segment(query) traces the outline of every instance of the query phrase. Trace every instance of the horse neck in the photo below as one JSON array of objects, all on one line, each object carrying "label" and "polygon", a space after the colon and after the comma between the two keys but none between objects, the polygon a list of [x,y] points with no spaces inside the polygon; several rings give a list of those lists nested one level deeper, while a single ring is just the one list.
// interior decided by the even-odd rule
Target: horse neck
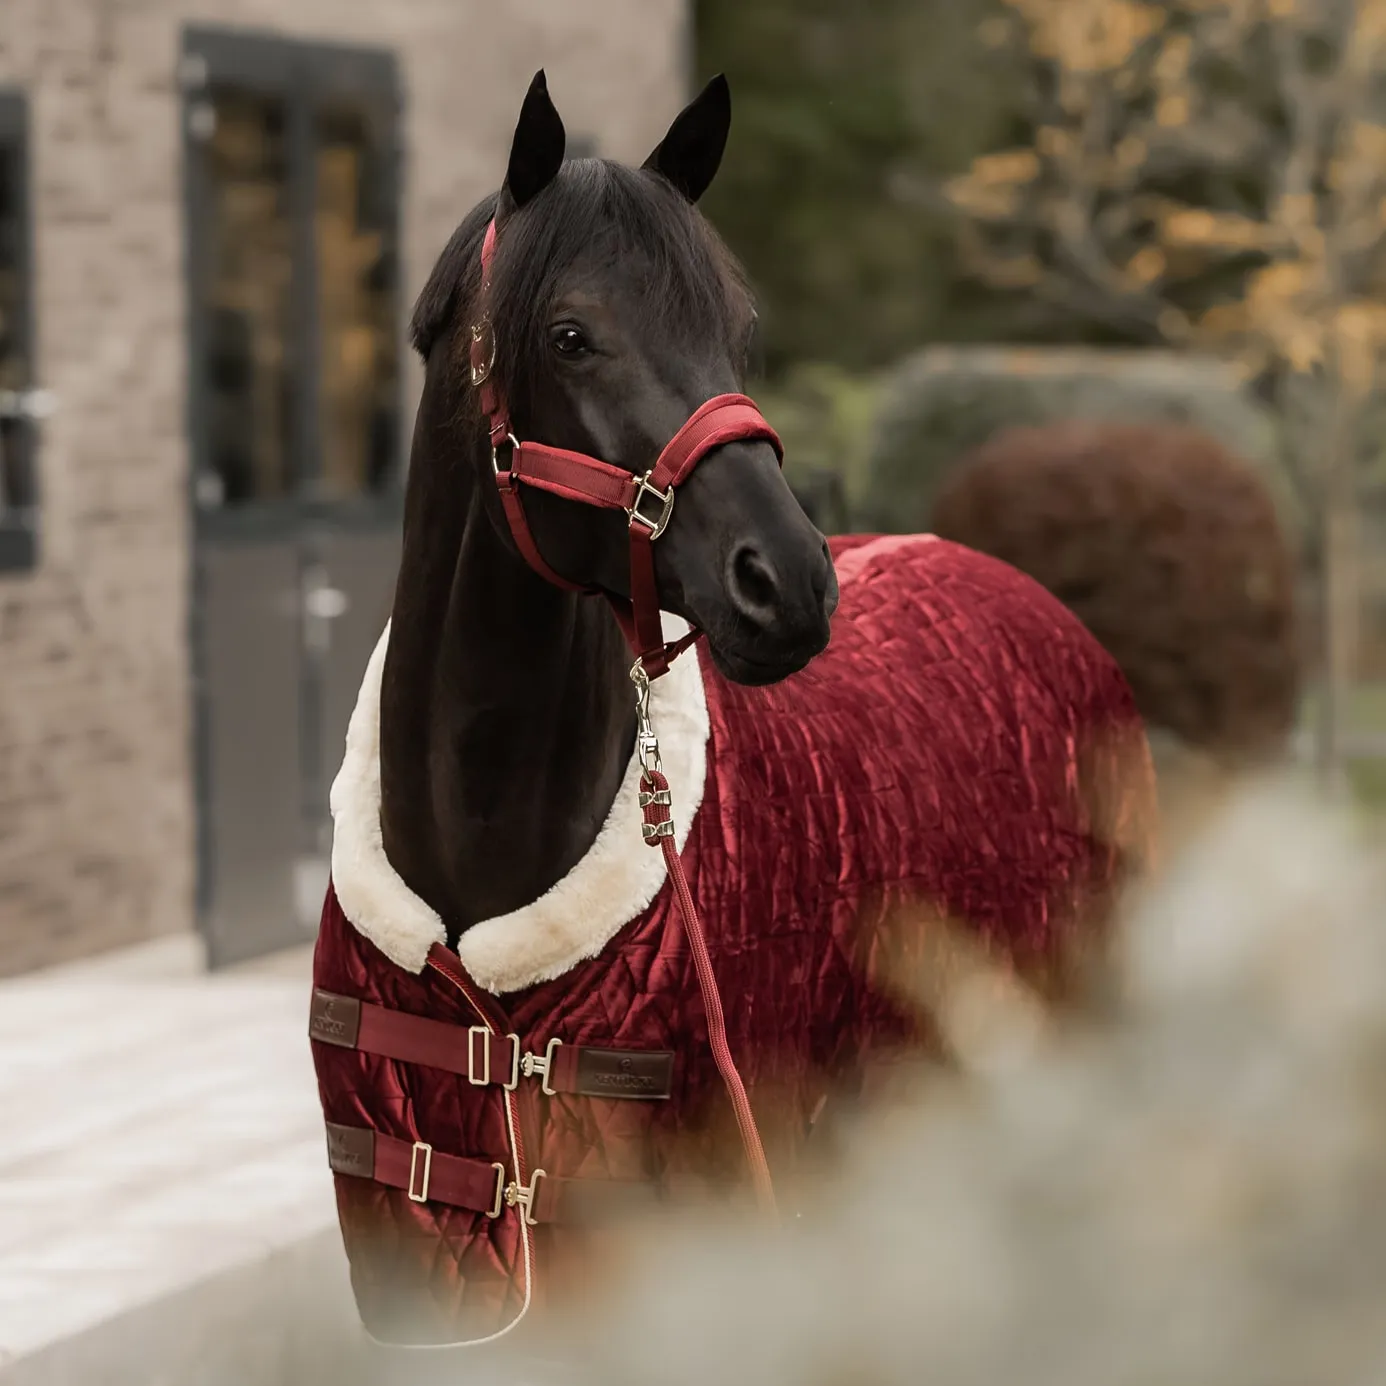
[{"label": "horse neck", "polygon": [[451,943],[471,925],[530,903],[563,877],[590,848],[612,805],[634,745],[634,698],[623,637],[605,603],[555,588],[538,577],[502,540],[482,500],[484,435],[477,434],[475,465],[462,465],[447,447],[446,410],[430,400],[427,386],[416,427],[406,504],[404,542],[381,694],[381,823],[385,855],[406,884],[442,915]]}]

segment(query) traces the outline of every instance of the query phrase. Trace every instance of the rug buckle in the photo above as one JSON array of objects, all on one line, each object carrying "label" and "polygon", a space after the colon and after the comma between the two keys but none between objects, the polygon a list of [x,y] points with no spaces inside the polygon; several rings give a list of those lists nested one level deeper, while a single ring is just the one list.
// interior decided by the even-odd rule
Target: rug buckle
[{"label": "rug buckle", "polygon": [[534,1210],[537,1199],[540,1179],[547,1177],[545,1169],[537,1168],[533,1172],[528,1186],[513,1182],[505,1189],[505,1201],[508,1207],[521,1207],[524,1222],[531,1227],[537,1225]]},{"label": "rug buckle", "polygon": [[526,1053],[521,1062],[521,1069],[525,1077],[539,1076],[541,1080],[541,1091],[548,1096],[557,1095],[557,1090],[551,1086],[554,1060],[557,1049],[563,1045],[562,1039],[554,1038],[547,1043],[545,1053],[542,1057],[531,1053]]},{"label": "rug buckle", "polygon": [[493,1220],[499,1217],[506,1200],[506,1170],[504,1164],[497,1162],[493,1162],[492,1167],[496,1172],[495,1196],[491,1207],[486,1213],[487,1218]]},{"label": "rug buckle", "polygon": [[[417,1203],[427,1203],[429,1189],[433,1148],[429,1143],[417,1141],[412,1145],[408,1191],[409,1199]],[[423,1155],[421,1178],[420,1179],[419,1158],[421,1151]]]}]

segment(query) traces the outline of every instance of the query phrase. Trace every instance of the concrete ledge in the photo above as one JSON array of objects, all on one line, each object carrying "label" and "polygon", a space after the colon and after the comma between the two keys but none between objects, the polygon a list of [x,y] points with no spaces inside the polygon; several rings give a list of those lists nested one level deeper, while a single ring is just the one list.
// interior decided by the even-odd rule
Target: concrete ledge
[{"label": "concrete ledge", "polygon": [[352,1301],[339,1236],[335,1226],[282,1249],[124,1311],[80,1333],[55,1342],[0,1369],[3,1386],[250,1386],[310,1386],[364,1386],[373,1379],[375,1356],[361,1331]]},{"label": "concrete ledge", "polygon": [[210,975],[200,970],[196,940],[175,939],[0,983],[0,1350],[0,1383],[21,1383],[286,1382],[306,1379],[290,1367],[299,1344],[313,1337],[319,1357],[332,1340],[359,1342],[337,1227],[306,1025],[310,963],[305,949],[248,969]]}]

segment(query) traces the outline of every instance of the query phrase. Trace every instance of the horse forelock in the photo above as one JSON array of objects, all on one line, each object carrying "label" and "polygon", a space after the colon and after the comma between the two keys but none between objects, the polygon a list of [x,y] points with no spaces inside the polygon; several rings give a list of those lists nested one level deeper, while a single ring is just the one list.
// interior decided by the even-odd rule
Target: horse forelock
[{"label": "horse forelock", "polygon": [[[659,175],[599,158],[566,162],[556,179],[527,205],[504,220],[485,308],[496,331],[496,371],[509,391],[521,390],[540,377],[546,344],[547,317],[567,273],[579,260],[617,279],[638,264],[646,279],[642,304],[654,329],[674,339],[694,329],[703,337],[716,334],[733,350],[750,308],[750,297],[741,267],[706,220]],[[412,343],[426,361],[445,337],[460,341],[455,358],[459,372],[466,368],[466,337],[458,331],[479,316],[481,241],[499,199],[492,193],[469,212],[443,251],[418,299],[411,322]]]}]

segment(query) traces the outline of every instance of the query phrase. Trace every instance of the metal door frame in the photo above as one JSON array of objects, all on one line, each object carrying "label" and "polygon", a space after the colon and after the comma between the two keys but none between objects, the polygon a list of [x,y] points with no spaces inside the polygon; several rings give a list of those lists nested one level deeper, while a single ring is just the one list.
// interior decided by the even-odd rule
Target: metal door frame
[{"label": "metal door frame", "polygon": [[[203,542],[248,543],[273,538],[299,540],[302,571],[310,567],[315,535],[377,529],[402,521],[405,469],[403,416],[407,343],[401,289],[404,101],[397,61],[393,52],[306,40],[266,31],[187,25],[178,67],[184,191],[183,222],[187,349],[185,421],[189,459],[186,501],[189,528],[188,627],[196,850],[196,916],[204,934],[215,891],[210,728],[212,690],[206,685],[199,554]],[[199,300],[209,236],[210,190],[192,115],[200,94],[219,84],[282,99],[288,122],[288,187],[293,253],[289,348],[296,367],[289,470],[291,493],[284,501],[211,510],[199,503],[199,487],[209,475],[207,389],[203,371],[208,325]],[[394,248],[397,427],[388,484],[377,496],[328,502],[316,487],[321,473],[319,338],[316,247],[314,243],[316,111],[334,95],[365,108],[383,124],[388,146],[381,154],[388,206],[387,226]],[[306,661],[300,672],[301,780],[305,802],[326,790],[317,728],[322,693]]]}]

